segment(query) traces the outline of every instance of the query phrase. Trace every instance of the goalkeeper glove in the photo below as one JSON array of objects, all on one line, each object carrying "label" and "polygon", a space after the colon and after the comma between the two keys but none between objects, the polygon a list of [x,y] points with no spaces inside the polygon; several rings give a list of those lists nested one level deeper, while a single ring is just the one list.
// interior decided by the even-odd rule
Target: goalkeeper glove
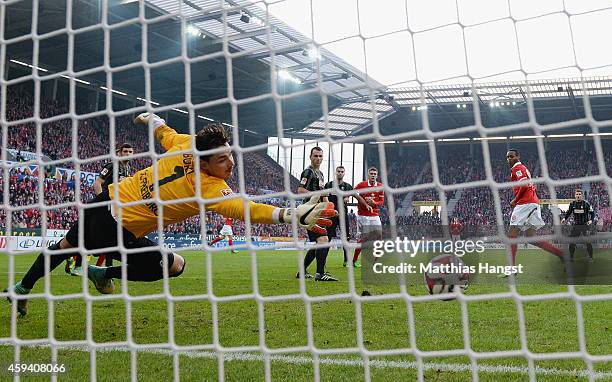
[{"label": "goalkeeper glove", "polygon": [[332,221],[326,218],[337,216],[337,212],[334,208],[334,204],[330,202],[319,202],[319,196],[313,196],[308,202],[301,205],[294,209],[290,208],[285,209],[283,219],[284,222],[289,223],[294,215],[296,216],[298,226],[318,234],[325,235],[327,232],[325,227],[332,226]]},{"label": "goalkeeper glove", "polygon": [[165,120],[155,114],[146,112],[140,114],[134,119],[134,123],[136,124],[149,125],[149,124],[155,129],[156,129],[161,126],[166,124]]}]

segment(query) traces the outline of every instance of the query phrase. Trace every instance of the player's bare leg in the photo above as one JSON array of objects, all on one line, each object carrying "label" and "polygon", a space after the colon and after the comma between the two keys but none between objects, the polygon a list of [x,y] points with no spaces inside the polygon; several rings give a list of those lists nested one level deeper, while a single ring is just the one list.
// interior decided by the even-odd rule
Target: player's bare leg
[{"label": "player's bare leg", "polygon": [[[542,249],[558,257],[564,263],[564,254],[562,250],[550,243],[546,241],[540,241],[532,243]],[[511,251],[511,265],[514,266],[516,265],[516,258],[518,247],[518,243],[514,243],[510,245]],[[516,239],[522,230],[517,226],[511,226],[508,233],[508,237],[511,239]],[[533,237],[537,232],[532,228],[525,231],[525,236],[529,237]],[[506,278],[509,275],[502,274],[498,277]]]},{"label": "player's bare leg", "polygon": [[231,253],[233,254],[237,254],[238,252],[238,251],[232,248],[233,244],[233,236],[231,235],[229,235],[227,236],[228,240],[228,244],[231,249]]},{"label": "player's bare leg", "polygon": [[98,266],[102,266],[106,261],[106,256],[104,255],[100,255],[97,260],[95,265]]},{"label": "player's bare leg", "polygon": [[217,236],[216,238],[211,241],[208,245],[211,246],[224,239],[224,236]]},{"label": "player's bare leg", "polygon": [[[547,241],[541,240],[543,241],[538,241],[533,243],[533,244],[542,249],[560,258],[561,261],[563,262],[565,255],[562,250],[551,243]],[[535,235],[536,231],[532,228],[531,228],[526,231],[526,235],[527,237],[531,237]]]}]

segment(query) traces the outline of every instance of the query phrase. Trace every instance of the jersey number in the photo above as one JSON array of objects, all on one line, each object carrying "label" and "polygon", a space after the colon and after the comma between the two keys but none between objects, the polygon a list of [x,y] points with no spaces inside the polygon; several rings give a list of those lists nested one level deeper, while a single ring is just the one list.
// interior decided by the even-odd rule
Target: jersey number
[{"label": "jersey number", "polygon": [[[185,176],[185,171],[183,167],[181,166],[176,166],[174,169],[174,173],[164,178],[160,179],[158,183],[159,187]],[[153,191],[154,186],[150,185],[149,187],[150,191]]]}]

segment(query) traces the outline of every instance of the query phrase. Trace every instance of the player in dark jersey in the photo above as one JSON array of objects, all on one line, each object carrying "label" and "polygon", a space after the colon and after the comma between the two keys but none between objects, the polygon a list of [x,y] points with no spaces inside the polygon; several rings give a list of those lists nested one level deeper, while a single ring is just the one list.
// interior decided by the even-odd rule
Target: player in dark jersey
[{"label": "player in dark jersey", "polygon": [[[108,190],[108,186],[113,183],[113,163],[112,161],[104,165],[93,185],[95,195],[100,195],[103,191]],[[82,257],[78,255],[71,258],[66,261],[65,272],[74,276],[80,276],[83,274],[82,267]],[[118,161],[118,182],[131,175],[129,159]],[[128,143],[123,143],[116,151],[117,156],[126,157],[133,155],[134,151],[133,146]],[[104,255],[100,255],[95,265],[99,266],[105,263],[106,266],[112,266],[112,259]]]},{"label": "player in dark jersey", "polygon": [[[573,215],[573,225],[571,230],[570,237],[574,238],[583,237],[580,241],[582,243],[586,243],[587,250],[589,257],[589,262],[593,262],[593,248],[591,243],[588,239],[590,226],[592,225],[594,218],[594,212],[590,204],[584,199],[584,195],[582,190],[578,189],[575,192],[575,200],[570,203],[568,210],[561,222],[561,224],[565,224],[570,215]],[[573,261],[577,239],[569,243],[570,261]]]},{"label": "player in dark jersey", "polygon": [[[108,189],[108,186],[113,183],[114,176],[113,175],[113,162],[108,162],[100,172],[99,176],[94,183],[94,191],[97,196],[104,190]],[[129,159],[118,161],[118,182],[131,175],[131,172],[129,163]],[[121,157],[125,157],[133,155],[134,151],[132,145],[128,143],[124,143],[116,151],[117,155]]]},{"label": "player in dark jersey", "polygon": [[[324,189],[325,184],[323,174],[319,168],[323,160],[323,150],[319,147],[312,147],[310,154],[311,165],[304,170],[300,177],[300,182],[297,193],[305,193]],[[310,249],[306,254],[304,260],[304,277],[307,279],[312,278],[312,275],[308,273],[307,268],[316,258],[316,273],[314,277],[316,281],[339,281],[335,278],[325,272],[326,259],[329,251],[329,247],[321,248]],[[323,245],[329,243],[329,239],[327,233],[323,234],[308,231],[308,238],[311,243]],[[297,271],[296,278],[300,278],[300,271]],[[323,197],[325,202],[327,197]]]},{"label": "player in dark jersey", "polygon": [[[337,236],[337,230],[340,226],[340,221],[341,215],[344,222],[346,233],[346,239],[350,240],[351,238],[349,230],[348,209],[347,203],[349,202],[350,198],[349,196],[345,196],[341,199],[344,206],[343,211],[339,206],[339,201],[338,196],[332,193],[328,197],[328,201],[334,203],[335,208],[338,212],[338,216],[331,219],[333,224],[327,228],[328,239],[330,241]],[[336,169],[336,181],[331,181],[325,184],[325,188],[328,189],[334,188],[334,183],[342,191],[349,191],[353,190],[352,185],[344,181],[345,170],[344,166],[338,166]],[[343,266],[346,268],[348,256],[348,250],[343,244]],[[355,198],[365,205],[367,205],[364,199],[359,195],[354,195]]]}]

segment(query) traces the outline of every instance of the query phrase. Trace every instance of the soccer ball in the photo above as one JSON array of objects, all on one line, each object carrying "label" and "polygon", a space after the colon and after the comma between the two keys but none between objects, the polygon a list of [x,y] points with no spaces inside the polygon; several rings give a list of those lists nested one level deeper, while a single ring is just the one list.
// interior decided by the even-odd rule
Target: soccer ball
[{"label": "soccer ball", "polygon": [[466,265],[456,256],[446,254],[434,257],[429,263],[427,267],[428,271],[424,273],[425,284],[430,294],[437,294],[450,293],[454,291],[464,292],[467,288],[469,283],[469,273],[465,272]]}]

